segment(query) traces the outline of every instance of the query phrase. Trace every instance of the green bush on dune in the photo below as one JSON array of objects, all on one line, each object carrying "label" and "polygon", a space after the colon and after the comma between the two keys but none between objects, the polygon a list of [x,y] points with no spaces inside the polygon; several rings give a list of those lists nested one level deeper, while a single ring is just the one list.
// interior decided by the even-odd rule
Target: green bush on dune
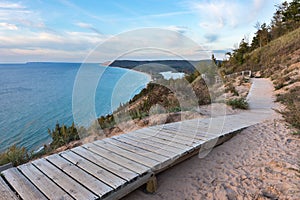
[{"label": "green bush on dune", "polygon": [[64,145],[67,144],[72,141],[78,140],[80,139],[79,136],[78,132],[73,122],[70,127],[69,127],[65,125],[60,126],[59,123],[57,123],[55,129],[51,131],[52,130],[48,129],[48,132],[51,137],[52,137],[52,141],[50,144],[51,149],[55,149]]},{"label": "green bush on dune", "polygon": [[249,106],[248,103],[245,98],[235,98],[237,99],[232,99],[227,101],[227,104],[231,106],[235,109],[235,108],[242,109],[248,109]]},{"label": "green bush on dune", "polygon": [[55,149],[67,144],[72,141],[79,140],[79,135],[74,123],[70,126],[62,125],[61,127],[57,122],[55,129],[51,131],[49,128],[48,131],[51,137],[52,137],[52,141],[49,146],[45,145],[43,150],[39,152],[28,152],[28,150],[24,147],[20,147],[16,145],[14,145],[8,148],[5,152],[1,153],[0,154],[0,166],[8,163],[12,163],[14,167],[27,162],[31,159],[36,158],[37,158],[43,155],[48,152],[50,152]]},{"label": "green bush on dune", "polygon": [[5,151],[6,152],[0,154],[0,165],[3,165],[8,163],[12,163],[14,167],[24,163],[28,162],[28,161],[31,157],[31,153],[30,155],[25,147],[19,147],[16,145],[12,145],[14,146],[9,147],[9,149]]}]

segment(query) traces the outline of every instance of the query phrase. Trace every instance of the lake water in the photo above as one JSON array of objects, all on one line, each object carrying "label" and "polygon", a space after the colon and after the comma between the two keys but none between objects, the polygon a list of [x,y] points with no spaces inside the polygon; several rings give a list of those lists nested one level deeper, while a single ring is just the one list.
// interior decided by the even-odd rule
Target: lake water
[{"label": "lake water", "polygon": [[184,77],[185,75],[185,73],[177,72],[168,71],[166,72],[160,72],[160,73],[163,77],[163,78],[167,80],[172,79],[180,79]]},{"label": "lake water", "polygon": [[[56,122],[70,125],[74,120],[73,116],[74,104],[74,89],[83,88],[82,91],[75,91],[75,93],[81,97],[87,97],[84,101],[80,102],[82,109],[91,107],[90,102],[94,103],[95,118],[112,112],[121,103],[125,103],[142,89],[143,89],[150,80],[150,78],[144,74],[119,68],[104,67],[97,64],[86,64],[83,66],[77,63],[29,63],[25,64],[0,64],[0,152],[3,151],[13,144],[23,146],[31,150],[35,150],[52,140],[47,132],[47,128],[54,129]],[[89,96],[85,96],[89,88],[95,88],[94,95]],[[86,99],[93,97],[93,101]],[[74,87],[75,83],[81,85]],[[77,112],[80,112],[77,105]],[[85,125],[89,123],[84,121]]]}]

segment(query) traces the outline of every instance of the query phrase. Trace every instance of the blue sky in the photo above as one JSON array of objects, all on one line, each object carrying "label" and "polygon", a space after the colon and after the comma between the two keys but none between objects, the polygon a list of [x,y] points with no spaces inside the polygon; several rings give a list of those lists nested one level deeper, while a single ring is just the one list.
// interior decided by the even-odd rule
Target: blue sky
[{"label": "blue sky", "polygon": [[[251,39],[255,30],[254,26],[257,21],[269,23],[275,9],[274,5],[283,2],[279,0],[247,0],[243,1],[233,0],[142,0],[120,1],[112,0],[108,1],[94,0],[84,1],[80,0],[0,0],[0,63],[13,62],[48,61],[82,62],[88,60],[95,62],[101,62],[113,59],[123,52],[119,50],[126,46],[128,51],[130,44],[136,43],[151,47],[156,43],[164,43],[164,49],[172,51],[180,50],[186,40],[191,40],[198,44],[208,54],[215,53],[218,59],[222,59],[225,52],[233,48],[244,37]],[[162,59],[167,58],[158,54],[136,53],[127,58],[134,59]],[[154,28],[171,31],[181,35],[188,39],[176,41],[179,37],[171,37],[168,32],[160,31],[161,35],[154,37],[153,33],[146,28]],[[202,59],[201,56],[192,56],[193,50],[186,48],[182,48],[180,54],[189,59]],[[94,51],[98,51],[93,58],[87,59]],[[141,37],[141,31],[135,36],[137,30],[145,29]],[[172,44],[164,41],[172,38]],[[117,37],[123,34],[127,37]],[[113,37],[116,42],[111,43]]]}]

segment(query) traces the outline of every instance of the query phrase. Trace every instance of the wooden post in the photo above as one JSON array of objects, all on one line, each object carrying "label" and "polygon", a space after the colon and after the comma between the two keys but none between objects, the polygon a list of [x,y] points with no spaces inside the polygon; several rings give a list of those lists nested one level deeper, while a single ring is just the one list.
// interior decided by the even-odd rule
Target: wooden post
[{"label": "wooden post", "polygon": [[150,193],[152,194],[156,192],[157,188],[157,180],[155,175],[152,175],[146,185],[146,192]]}]

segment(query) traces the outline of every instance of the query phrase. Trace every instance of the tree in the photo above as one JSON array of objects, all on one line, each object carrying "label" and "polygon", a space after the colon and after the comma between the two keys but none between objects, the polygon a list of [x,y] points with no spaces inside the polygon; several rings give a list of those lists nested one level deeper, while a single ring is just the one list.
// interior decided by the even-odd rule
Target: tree
[{"label": "tree", "polygon": [[[300,0],[294,0],[288,4],[286,8],[282,14],[283,14],[282,20],[286,25],[287,30],[290,31],[294,30],[300,26],[299,21],[300,23]],[[285,5],[287,4],[285,1]]]},{"label": "tree", "polygon": [[277,8],[272,19],[270,27],[270,32],[272,39],[275,39],[281,36],[286,33],[294,30],[300,27],[300,0],[293,0],[293,1],[289,3],[286,1],[279,5],[276,5]]},{"label": "tree", "polygon": [[57,122],[54,130],[50,131],[52,130],[48,129],[48,132],[51,137],[52,137],[52,141],[50,145],[51,149],[55,149],[72,141],[79,140],[80,138],[77,130],[73,122],[70,127],[68,127],[65,125],[60,126],[58,122]]},{"label": "tree", "polygon": [[239,45],[239,48],[233,50],[233,52],[232,56],[238,64],[243,64],[245,59],[244,60],[244,55],[249,52],[250,52],[250,47],[248,43],[246,42],[244,38],[243,38]]},{"label": "tree", "polygon": [[212,56],[212,60],[213,64],[215,64],[216,66],[217,62],[217,61],[213,53]]},{"label": "tree", "polygon": [[275,39],[283,35],[285,31],[283,27],[283,14],[285,11],[287,6],[287,2],[284,2],[284,3],[280,5],[276,5],[277,8],[271,21],[271,28],[270,32],[272,40],[273,39]]},{"label": "tree", "polygon": [[256,48],[260,47],[260,48],[265,45],[270,41],[270,37],[268,25],[267,27],[266,23],[260,24],[258,21],[257,24],[256,23],[255,28],[257,28],[257,32],[255,33],[255,37],[253,38],[251,46],[252,48],[252,50]]}]

